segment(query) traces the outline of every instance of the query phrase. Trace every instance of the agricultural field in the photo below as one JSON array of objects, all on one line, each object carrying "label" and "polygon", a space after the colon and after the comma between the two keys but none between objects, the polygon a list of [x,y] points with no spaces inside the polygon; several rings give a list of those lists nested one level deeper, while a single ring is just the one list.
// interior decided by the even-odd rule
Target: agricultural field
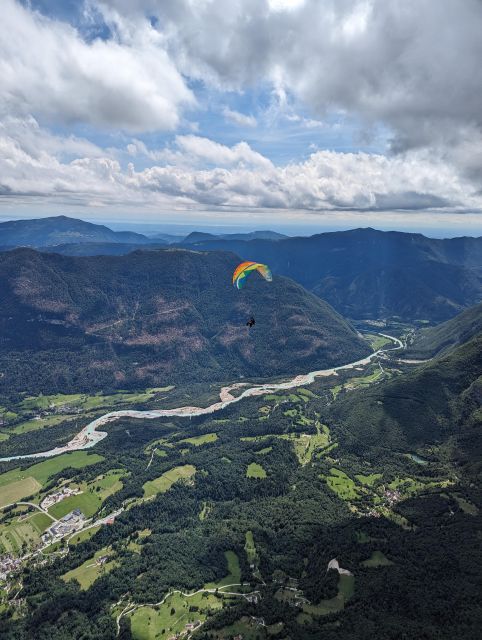
[{"label": "agricultural field", "polygon": [[87,453],[83,451],[77,451],[60,455],[35,464],[25,469],[17,468],[0,475],[0,509],[1,507],[29,496],[38,493],[50,477],[70,467],[80,469],[104,460],[101,455]]},{"label": "agricultural field", "polygon": [[246,471],[246,477],[250,478],[263,479],[267,477],[266,470],[259,464],[254,462],[249,464]]},{"label": "agricultural field", "polygon": [[10,519],[0,524],[0,555],[7,553],[17,556],[21,552],[34,547],[40,543],[40,536],[53,521],[46,514],[35,511],[27,513],[23,510],[17,510],[18,515],[15,515]]},{"label": "agricultural field", "polygon": [[147,403],[155,399],[158,394],[171,391],[174,386],[150,388],[142,392],[131,392],[121,391],[107,396],[101,393],[91,394],[65,394],[30,396],[25,398],[8,410],[2,406],[3,412],[2,417],[10,423],[16,423],[6,429],[7,433],[22,434],[52,426],[77,418],[81,413],[84,419],[90,412],[112,408],[123,405]]},{"label": "agricultural field", "polygon": [[67,498],[50,507],[49,513],[59,520],[61,518],[75,509],[80,509],[86,517],[91,517],[99,510],[105,500],[111,495],[122,489],[123,485],[121,479],[126,473],[122,470],[113,469],[89,482],[75,483],[68,485],[78,489],[83,492]]},{"label": "agricultural field", "polygon": [[164,493],[170,489],[172,485],[180,480],[191,478],[196,472],[196,468],[192,465],[186,465],[182,466],[176,467],[164,473],[159,477],[151,481],[146,482],[143,486],[144,492],[144,497],[147,498],[156,495],[160,493]]},{"label": "agricultural field", "polygon": [[373,350],[373,351],[377,351],[387,345],[391,343],[391,340],[380,335],[368,333],[364,333],[364,337],[370,344]]},{"label": "agricultural field", "polygon": [[94,556],[85,561],[83,564],[60,577],[66,582],[77,579],[82,590],[88,589],[94,582],[100,576],[110,572],[117,564],[115,559],[113,559],[114,554],[112,550],[104,547],[96,552]]},{"label": "agricultural field", "polygon": [[356,480],[361,484],[366,486],[369,487],[373,487],[373,486],[378,480],[382,478],[383,474],[379,473],[375,473],[367,475],[359,474],[355,475]]},{"label": "agricultural field", "polygon": [[184,443],[191,444],[195,446],[201,446],[201,445],[214,442],[218,440],[218,436],[215,432],[189,438],[178,441],[178,443]]},{"label": "agricultural field", "polygon": [[[228,575],[220,581],[206,584],[201,590],[185,595],[179,592],[173,592],[166,597],[157,605],[140,607],[130,614],[132,635],[135,640],[164,640],[186,630],[186,625],[205,621],[209,613],[222,608],[224,599],[234,596],[224,596],[222,590],[229,591],[236,591],[236,587],[231,588],[227,585],[238,585],[240,581],[240,570],[238,558],[234,552],[228,550],[225,554],[227,563]],[[219,590],[216,595],[215,590]]]},{"label": "agricultural field", "polygon": [[331,468],[329,476],[323,476],[329,488],[339,496],[343,500],[350,500],[358,498],[360,494],[355,482],[344,472],[336,468]]}]

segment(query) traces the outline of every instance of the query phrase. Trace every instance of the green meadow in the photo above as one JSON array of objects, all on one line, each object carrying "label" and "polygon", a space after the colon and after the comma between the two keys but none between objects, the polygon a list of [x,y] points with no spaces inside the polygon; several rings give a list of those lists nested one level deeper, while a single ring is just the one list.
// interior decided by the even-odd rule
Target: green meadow
[{"label": "green meadow", "polygon": [[191,478],[196,472],[196,468],[192,465],[185,465],[183,466],[176,467],[166,472],[156,479],[146,482],[143,486],[145,498],[157,495],[159,493],[164,493],[170,489],[172,485],[180,480]]}]

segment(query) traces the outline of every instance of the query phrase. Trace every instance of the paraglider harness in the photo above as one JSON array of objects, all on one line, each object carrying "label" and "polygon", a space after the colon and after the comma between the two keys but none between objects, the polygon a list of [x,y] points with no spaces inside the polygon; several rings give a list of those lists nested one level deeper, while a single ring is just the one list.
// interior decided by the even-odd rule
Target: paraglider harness
[{"label": "paraglider harness", "polygon": [[254,326],[255,325],[255,321],[254,317],[250,317],[248,321],[246,322],[246,326],[248,326],[250,328]]}]

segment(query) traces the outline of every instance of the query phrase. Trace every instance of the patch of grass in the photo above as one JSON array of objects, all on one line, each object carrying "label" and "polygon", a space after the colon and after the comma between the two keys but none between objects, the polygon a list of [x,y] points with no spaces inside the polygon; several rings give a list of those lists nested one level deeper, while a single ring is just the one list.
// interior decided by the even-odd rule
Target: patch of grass
[{"label": "patch of grass", "polygon": [[451,495],[456,501],[458,505],[464,513],[474,516],[478,515],[479,511],[478,507],[474,504],[465,499],[455,492],[449,495]]},{"label": "patch of grass", "polygon": [[336,385],[330,389],[334,400],[336,400],[337,397],[340,392],[343,389],[343,385]]},{"label": "patch of grass", "polygon": [[245,550],[248,563],[253,566],[257,566],[259,559],[256,548],[252,531],[248,530],[245,535],[245,544],[244,548]]},{"label": "patch of grass", "polygon": [[344,472],[335,468],[330,468],[330,475],[326,476],[325,479],[330,489],[336,493],[341,499],[346,500],[355,499],[359,497],[359,491],[354,481]]},{"label": "patch of grass", "polygon": [[310,604],[303,604],[303,611],[305,614],[317,616],[327,615],[341,611],[344,607],[346,602],[353,596],[354,590],[354,576],[350,575],[340,575],[338,582],[338,594],[334,598],[322,600],[321,602],[316,605]]},{"label": "patch of grass", "polygon": [[232,624],[214,632],[214,637],[219,640],[223,640],[229,638],[233,638],[240,635],[244,640],[260,640],[266,637],[265,628],[257,624],[254,619],[247,616],[244,616]]},{"label": "patch of grass", "polygon": [[41,535],[52,522],[50,518],[43,513],[35,512],[31,514],[22,513],[11,521],[0,525],[0,553],[10,553],[17,556],[21,551],[26,551],[39,544]]},{"label": "patch of grass", "polygon": [[266,447],[255,452],[256,455],[265,455],[271,452],[273,448],[272,446],[268,446],[270,447]]},{"label": "patch of grass", "polygon": [[100,525],[98,526],[92,527],[76,534],[69,540],[69,545],[74,545],[79,544],[93,537],[101,527]]},{"label": "patch of grass", "polygon": [[200,520],[203,521],[208,516],[212,509],[212,507],[209,503],[205,502],[202,503],[202,508],[198,515]]},{"label": "patch of grass", "polygon": [[198,436],[184,439],[179,441],[179,443],[187,443],[192,444],[195,446],[199,446],[208,443],[214,442],[218,440],[218,436],[215,432],[202,435]]},{"label": "patch of grass", "polygon": [[364,486],[372,487],[375,483],[377,480],[381,479],[383,474],[377,473],[372,473],[374,474],[365,475],[361,474],[355,475],[356,480],[361,484],[366,485]]},{"label": "patch of grass", "polygon": [[310,390],[304,387],[300,387],[297,392],[299,396],[304,396],[308,398],[313,398],[318,397],[317,395]]},{"label": "patch of grass", "polygon": [[58,519],[75,509],[80,509],[85,516],[90,517],[94,515],[100,508],[105,500],[111,495],[122,489],[123,485],[121,479],[125,475],[125,471],[114,469],[88,483],[84,482],[79,485],[79,488],[83,493],[69,497],[54,505],[49,509],[49,513]]},{"label": "patch of grass", "polygon": [[380,550],[376,550],[372,553],[370,558],[366,560],[361,562],[361,565],[365,567],[370,567],[374,568],[382,566],[389,566],[395,564],[387,558]]},{"label": "patch of grass", "polygon": [[373,351],[377,351],[383,347],[391,342],[389,339],[379,335],[367,333],[363,336],[370,344],[373,350]]},{"label": "patch of grass", "polygon": [[29,420],[16,425],[10,429],[10,432],[16,434],[22,434],[42,429],[47,427],[54,426],[68,420],[77,417],[73,415],[62,414],[64,415],[47,416]]},{"label": "patch of grass", "polygon": [[94,582],[97,578],[111,571],[118,563],[113,559],[102,562],[100,558],[113,556],[113,551],[107,548],[103,548],[96,552],[93,557],[88,559],[80,566],[68,572],[61,577],[65,582],[73,580],[77,580],[82,590],[88,589]]},{"label": "patch of grass", "polygon": [[166,472],[159,477],[151,481],[146,482],[143,486],[144,492],[144,497],[150,497],[168,491],[174,483],[182,479],[191,478],[196,472],[196,468],[192,465],[185,465],[183,466],[176,467]]},{"label": "patch of grass", "polygon": [[[205,609],[212,611],[222,608],[222,596],[217,597],[213,594],[198,594],[188,597],[176,592],[167,597],[164,603],[157,607],[141,607],[129,616],[131,620],[131,633],[134,640],[166,640],[184,631],[187,624],[199,621],[204,622],[206,616]],[[197,607],[198,611],[189,611],[190,607]]]},{"label": "patch of grass", "polygon": [[209,583],[205,585],[205,589],[218,589],[221,587],[232,584],[237,584],[241,583],[241,571],[238,557],[235,552],[230,550],[224,553],[226,560],[228,574],[218,582]]},{"label": "patch of grass", "polygon": [[255,478],[262,479],[267,477],[266,471],[264,469],[260,464],[253,462],[248,467],[246,473],[246,477],[251,478]]},{"label": "patch of grass", "polygon": [[12,482],[1,487],[0,492],[0,507],[13,503],[23,498],[37,493],[43,487],[34,477],[26,477],[26,478]]}]

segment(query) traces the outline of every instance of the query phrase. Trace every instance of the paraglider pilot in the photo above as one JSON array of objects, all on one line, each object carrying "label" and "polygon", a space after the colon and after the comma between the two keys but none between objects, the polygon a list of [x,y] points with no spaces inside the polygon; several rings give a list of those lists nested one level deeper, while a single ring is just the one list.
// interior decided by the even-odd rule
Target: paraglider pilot
[{"label": "paraglider pilot", "polygon": [[254,326],[255,325],[255,321],[254,317],[250,317],[248,321],[246,322],[246,326],[248,326],[250,328]]}]

